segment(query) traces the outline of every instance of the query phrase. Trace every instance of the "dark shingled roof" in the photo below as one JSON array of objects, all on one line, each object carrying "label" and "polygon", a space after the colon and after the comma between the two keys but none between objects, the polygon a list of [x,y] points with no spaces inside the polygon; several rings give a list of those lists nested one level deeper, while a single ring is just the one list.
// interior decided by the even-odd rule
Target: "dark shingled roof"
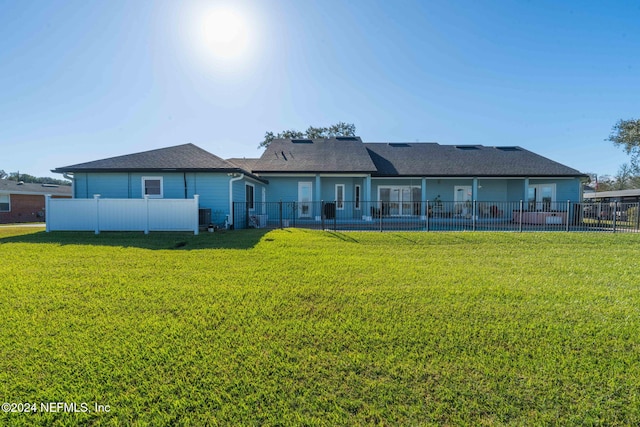
[{"label": "dark shingled roof", "polygon": [[254,158],[228,158],[227,161],[246,171],[253,171],[255,168],[255,166],[259,160],[260,159]]},{"label": "dark shingled roof", "polygon": [[332,139],[316,139],[286,140],[280,139],[272,141],[252,170],[257,173],[279,172],[288,173],[371,173],[377,170],[360,138],[347,140]]},{"label": "dark shingled roof", "polygon": [[108,172],[121,171],[153,171],[170,170],[189,171],[224,170],[230,171],[237,170],[236,166],[192,144],[185,144],[176,146],[137,153],[88,162],[54,169],[53,172],[90,172],[104,171]]},{"label": "dark shingled roof", "polygon": [[490,147],[478,145],[442,145],[435,143],[366,143],[364,144],[378,170],[372,176],[443,176],[487,176],[506,177],[525,176],[574,177],[583,175],[579,171],[546,158],[519,147]]},{"label": "dark shingled roof", "polygon": [[72,172],[170,171],[241,172],[253,178],[268,182],[251,173],[370,173],[375,177],[413,176],[436,177],[520,177],[524,176],[545,177],[572,177],[585,176],[578,171],[519,147],[490,147],[478,145],[442,145],[435,143],[363,143],[359,137],[341,140],[337,138],[327,139],[274,140],[259,159],[235,159],[224,160],[192,144],[186,144],[68,166],[52,170],[59,173]]},{"label": "dark shingled roof", "polygon": [[56,173],[75,172],[103,172],[152,171],[159,172],[163,171],[192,172],[237,172],[244,173],[253,178],[262,181],[266,181],[254,175],[250,171],[223,159],[191,143],[115,157],[58,168],[51,171]]}]

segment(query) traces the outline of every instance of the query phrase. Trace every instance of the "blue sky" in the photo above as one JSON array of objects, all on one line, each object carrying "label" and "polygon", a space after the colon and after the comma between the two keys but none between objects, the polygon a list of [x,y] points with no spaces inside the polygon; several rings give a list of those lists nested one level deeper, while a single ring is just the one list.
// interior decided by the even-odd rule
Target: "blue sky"
[{"label": "blue sky", "polygon": [[[355,124],[359,135],[367,142],[437,142],[445,144],[518,145],[585,172],[613,175],[628,156],[605,140],[617,119],[640,118],[640,1],[372,1],[289,1],[285,0],[239,1],[44,1],[0,0],[0,169],[46,177],[56,167],[190,142],[222,157],[259,157],[258,145],[266,132],[328,125],[341,121]],[[231,51],[217,53],[210,26],[219,10],[231,11],[238,45]]]}]

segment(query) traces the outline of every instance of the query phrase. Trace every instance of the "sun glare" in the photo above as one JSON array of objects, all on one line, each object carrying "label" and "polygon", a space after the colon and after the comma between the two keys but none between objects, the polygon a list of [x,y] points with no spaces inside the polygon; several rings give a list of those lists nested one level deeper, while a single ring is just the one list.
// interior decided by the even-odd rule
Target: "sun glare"
[{"label": "sun glare", "polygon": [[196,43],[199,47],[199,54],[203,59],[220,64],[231,65],[245,60],[249,56],[252,42],[251,37],[251,27],[247,16],[238,7],[222,6],[216,6],[202,11],[196,16],[195,35]]}]

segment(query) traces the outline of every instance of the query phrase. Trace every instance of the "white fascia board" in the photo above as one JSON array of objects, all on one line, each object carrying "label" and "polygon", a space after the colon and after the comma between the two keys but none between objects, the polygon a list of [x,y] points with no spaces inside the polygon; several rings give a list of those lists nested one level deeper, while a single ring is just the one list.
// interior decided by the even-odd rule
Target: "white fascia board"
[{"label": "white fascia board", "polygon": [[244,178],[249,181],[251,181],[258,184],[267,185],[266,183],[250,176],[248,176],[245,174]]},{"label": "white fascia board", "polygon": [[320,176],[321,177],[331,177],[335,178],[338,177],[355,177],[362,178],[370,176],[369,174],[359,173],[260,173],[260,177],[267,179],[270,177],[288,177],[292,178],[305,177],[303,178]]},{"label": "white fascia board", "polygon": [[463,177],[457,176],[429,176],[425,177],[421,176],[389,177],[380,177],[372,176],[371,180],[411,180],[426,179],[427,181],[432,180],[472,180],[476,177],[479,180],[500,180],[535,179],[560,180],[569,180],[577,178],[575,177],[564,177],[542,176],[507,176],[503,177],[497,176],[467,176]]},{"label": "white fascia board", "polygon": [[314,177],[318,174],[308,173],[260,173],[260,177],[264,178],[268,180],[271,177],[279,177],[277,178],[284,177],[296,178],[299,177]]},{"label": "white fascia board", "polygon": [[319,174],[321,178],[325,177],[326,178],[365,178],[370,175],[369,174],[347,173],[349,174],[335,173],[323,173]]}]

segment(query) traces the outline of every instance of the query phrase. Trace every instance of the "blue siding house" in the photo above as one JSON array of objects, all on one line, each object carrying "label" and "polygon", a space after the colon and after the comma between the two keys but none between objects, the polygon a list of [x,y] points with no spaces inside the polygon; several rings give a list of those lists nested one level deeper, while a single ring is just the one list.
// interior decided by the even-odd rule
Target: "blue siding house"
[{"label": "blue siding house", "polygon": [[220,158],[192,144],[185,144],[177,146],[83,163],[55,169],[53,172],[62,173],[72,179],[73,186],[72,193],[74,198],[93,198],[95,194],[103,198],[116,198],[127,199],[148,197],[153,198],[187,199],[199,194],[200,208],[212,213],[210,221],[219,226],[230,224],[233,219],[230,214],[234,201],[257,203],[263,202],[264,189],[269,182],[230,162]]},{"label": "blue siding house", "polygon": [[[251,169],[254,173],[269,180],[268,200],[296,201],[302,207],[307,200],[335,202],[337,209],[349,209],[353,218],[368,220],[377,213],[392,216],[423,216],[429,215],[427,201],[441,203],[443,214],[452,215],[461,214],[467,204],[475,200],[480,210],[490,210],[494,205],[524,201],[530,209],[549,208],[559,202],[581,202],[581,180],[585,176],[578,171],[516,146],[489,147],[478,145],[442,145],[435,143],[363,143],[359,137],[340,137],[328,140],[274,140]],[[298,216],[318,219],[321,214],[318,203],[311,206],[312,212],[298,212]]]},{"label": "blue siding house", "polygon": [[436,143],[365,143],[358,137],[338,137],[329,139],[275,139],[258,159],[222,159],[192,144],[182,145],[57,168],[53,171],[66,174],[73,180],[73,198],[92,198],[97,193],[103,198],[191,198],[197,193],[200,197],[200,208],[212,210],[216,225],[233,224],[234,202],[243,202],[242,209],[253,218],[266,214],[266,203],[290,202],[295,204],[295,217],[301,220],[319,221],[323,214],[320,201],[330,202],[342,217],[367,222],[380,215],[395,217],[411,216],[424,218],[435,214],[450,217],[469,215],[468,208],[473,200],[475,215],[509,217],[506,207],[509,203],[524,203],[527,210],[536,211],[554,210],[555,203],[581,202],[581,180],[586,176],[576,170],[517,146],[443,145]]}]

